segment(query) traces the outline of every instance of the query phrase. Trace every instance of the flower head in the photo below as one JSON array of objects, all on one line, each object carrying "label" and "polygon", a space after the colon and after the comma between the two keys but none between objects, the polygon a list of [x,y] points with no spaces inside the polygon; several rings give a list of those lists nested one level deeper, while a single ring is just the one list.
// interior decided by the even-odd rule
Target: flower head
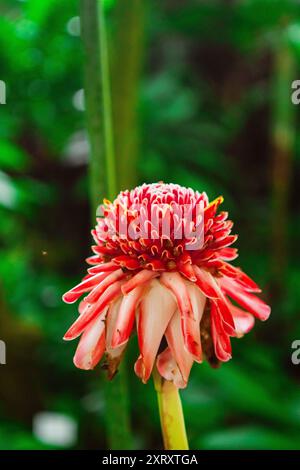
[{"label": "flower head", "polygon": [[137,331],[140,354],[135,364],[135,371],[144,383],[148,381],[155,363],[161,376],[182,388],[186,386],[193,363],[206,359],[213,365],[231,359],[231,346],[230,337],[241,337],[254,326],[254,317],[265,321],[269,316],[271,308],[255,295],[262,290],[240,269],[228,263],[237,257],[237,249],[230,247],[236,240],[237,235],[231,235],[232,223],[228,218],[227,212],[217,212],[224,198],[220,197],[210,203],[206,194],[173,184],[143,184],[131,191],[121,192],[114,202],[104,201],[96,227],[92,232],[95,242],[92,248],[94,255],[86,260],[91,266],[82,282],[62,296],[65,302],[74,303],[82,294],[86,295],[79,305],[79,316],[67,332],[64,339],[71,340],[81,336],[74,358],[75,366],[84,369],[93,369],[105,354],[110,378],[114,375],[132,332]]}]

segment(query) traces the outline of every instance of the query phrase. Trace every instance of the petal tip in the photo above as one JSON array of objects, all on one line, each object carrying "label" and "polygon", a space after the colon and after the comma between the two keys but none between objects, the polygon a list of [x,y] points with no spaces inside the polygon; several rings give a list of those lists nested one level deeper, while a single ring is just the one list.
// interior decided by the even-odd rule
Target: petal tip
[{"label": "petal tip", "polygon": [[68,304],[72,304],[76,302],[77,298],[77,295],[75,299],[74,297],[75,297],[73,293],[69,292],[68,292],[64,294],[63,294],[62,298],[63,302],[64,302]]}]

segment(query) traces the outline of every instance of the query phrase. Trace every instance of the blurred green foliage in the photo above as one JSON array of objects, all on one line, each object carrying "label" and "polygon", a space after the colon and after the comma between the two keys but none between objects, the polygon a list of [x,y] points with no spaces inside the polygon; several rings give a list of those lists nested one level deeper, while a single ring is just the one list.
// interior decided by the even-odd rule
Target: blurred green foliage
[{"label": "blurred green foliage", "polygon": [[[271,319],[265,324],[257,324],[255,330],[242,340],[233,340],[234,360],[215,371],[204,364],[193,368],[189,386],[182,394],[191,449],[300,449],[300,405],[299,368],[291,363],[291,342],[299,337],[300,273],[298,239],[300,232],[298,187],[300,183],[299,158],[300,154],[299,137],[295,141],[288,189],[286,268],[282,273],[280,293],[272,288],[272,244],[271,211],[273,158],[271,130],[273,109],[271,87],[274,77],[273,59],[278,47],[278,34],[284,27],[290,49],[300,73],[300,6],[293,0],[196,1],[147,0],[144,69],[139,91],[140,143],[139,182],[170,181],[206,191],[211,199],[222,193],[225,197],[224,206],[236,222],[240,251],[239,264],[260,283],[273,308]],[[82,98],[83,78],[78,1],[73,0],[2,0],[0,8],[0,78],[7,84],[7,104],[0,106],[0,336],[7,344],[7,366],[0,366],[0,449],[48,448],[32,434],[32,418],[40,410],[51,410],[71,416],[80,424],[77,448],[105,448],[103,377],[100,369],[87,373],[76,370],[71,361],[76,344],[64,344],[61,338],[77,312],[61,302],[61,294],[85,274],[84,259],[89,253],[89,206],[87,186],[88,146],[86,140]],[[161,444],[156,399],[151,386],[143,386],[132,372],[130,376],[131,407],[136,448],[159,448]],[[128,362],[132,365],[138,349],[133,340],[128,352]],[[296,135],[299,128],[299,112],[293,123]],[[115,2],[106,2],[112,16]]]}]

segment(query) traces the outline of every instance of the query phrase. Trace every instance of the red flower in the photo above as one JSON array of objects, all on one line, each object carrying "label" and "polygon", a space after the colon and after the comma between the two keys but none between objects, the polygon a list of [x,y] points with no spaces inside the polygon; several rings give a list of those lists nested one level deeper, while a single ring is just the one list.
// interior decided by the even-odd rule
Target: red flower
[{"label": "red flower", "polygon": [[[230,247],[238,236],[230,234],[233,223],[227,219],[227,212],[216,213],[223,197],[220,197],[209,204],[207,195],[178,185],[157,183],[138,187],[131,191],[122,191],[114,202],[105,201],[101,207],[103,214],[97,220],[96,228],[92,232],[96,244],[92,248],[94,255],[86,260],[92,266],[83,281],[65,294],[62,299],[68,303],[73,303],[83,294],[87,294],[79,305],[79,316],[63,338],[70,341],[81,335],[74,359],[75,366],[84,369],[93,369],[105,353],[110,377],[114,375],[131,334],[136,326],[140,355],[135,364],[135,372],[145,383],[149,379],[155,362],[160,374],[181,388],[186,386],[193,361],[201,363],[204,357],[213,364],[231,359],[231,346],[230,337],[239,337],[248,332],[254,325],[254,316],[264,321],[270,316],[270,307],[253,294],[260,292],[260,288],[242,270],[227,263],[237,258],[237,249]],[[231,300],[240,305],[242,309],[233,304]]]}]

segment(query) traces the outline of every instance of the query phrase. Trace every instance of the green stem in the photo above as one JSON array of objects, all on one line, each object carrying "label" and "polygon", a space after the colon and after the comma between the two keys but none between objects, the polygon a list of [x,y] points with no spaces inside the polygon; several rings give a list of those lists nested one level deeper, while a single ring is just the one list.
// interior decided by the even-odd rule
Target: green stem
[{"label": "green stem", "polygon": [[273,286],[274,296],[278,301],[281,297],[283,285],[282,280],[287,267],[288,253],[288,235],[287,231],[289,214],[288,215],[289,196],[292,173],[292,161],[296,136],[295,133],[295,114],[296,106],[291,103],[291,84],[296,75],[296,63],[294,55],[288,40],[285,26],[278,34],[277,39],[276,50],[274,56],[274,75],[272,101],[272,148],[273,152],[272,173],[272,256]]},{"label": "green stem", "polygon": [[[100,47],[99,18],[99,6],[97,0],[81,0],[81,17],[82,35],[85,57],[84,65],[85,81],[86,117],[91,149],[91,159],[89,168],[90,174],[90,193],[93,217],[93,224],[97,207],[108,192],[110,199],[116,195],[115,171],[112,132],[109,84],[109,78],[104,76],[108,73],[108,63],[107,50],[105,46]],[[125,364],[121,371],[112,382],[105,384],[106,418],[108,443],[109,449],[130,449],[132,445],[132,436],[130,427],[128,390]],[[100,54],[103,50],[106,56],[100,63]],[[101,113],[102,105],[102,97],[105,102],[104,113]],[[105,165],[104,155],[107,156],[107,165]],[[103,142],[103,134],[105,138],[105,149]],[[104,68],[101,75],[101,63]],[[108,117],[106,115],[108,106]]]},{"label": "green stem", "polygon": [[153,373],[154,384],[157,394],[158,400],[160,419],[164,445],[165,450],[187,450],[189,449],[182,407],[179,392],[172,382],[166,381],[158,374],[157,369]]},{"label": "green stem", "polygon": [[106,428],[108,439],[109,449],[116,450],[128,450],[133,449],[133,436],[132,436],[128,409],[129,411],[128,380],[126,358],[123,357],[121,364],[119,365],[118,372],[115,376],[112,381],[105,381],[106,422]]},{"label": "green stem", "polygon": [[101,78],[100,57],[98,13],[97,4],[95,0],[81,0],[80,6],[81,12],[81,26],[84,57],[84,72],[85,94],[86,113],[85,114],[90,145],[90,153],[91,155],[89,167],[90,187],[90,195],[92,210],[92,221],[94,224],[96,211],[98,206],[107,192],[106,175],[104,160],[103,137],[103,124],[100,111],[102,104],[102,91]]},{"label": "green stem", "polygon": [[114,143],[112,116],[111,90],[110,75],[109,56],[108,51],[107,36],[105,16],[103,4],[103,0],[99,0],[100,33],[100,52],[101,68],[102,84],[103,106],[103,118],[104,128],[105,150],[107,174],[108,196],[112,201],[116,197],[117,193],[116,170],[115,160]]},{"label": "green stem", "polygon": [[140,84],[140,79],[143,61],[143,55],[145,39],[144,34],[145,26],[145,11],[147,2],[143,0],[123,0],[117,2],[113,12],[114,35],[112,55],[112,66],[113,114],[115,145],[118,167],[118,182],[121,190],[134,188],[138,183],[138,167],[137,163],[138,159],[139,144],[138,119],[138,103]]}]

